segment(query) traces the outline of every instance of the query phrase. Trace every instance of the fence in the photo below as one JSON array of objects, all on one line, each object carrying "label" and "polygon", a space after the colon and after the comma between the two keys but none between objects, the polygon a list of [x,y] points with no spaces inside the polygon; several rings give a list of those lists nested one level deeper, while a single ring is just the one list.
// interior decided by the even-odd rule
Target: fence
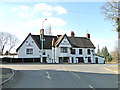
[{"label": "fence", "polygon": [[3,64],[4,63],[18,63],[29,62],[33,62],[31,63],[36,62],[40,62],[40,58],[1,58]]}]

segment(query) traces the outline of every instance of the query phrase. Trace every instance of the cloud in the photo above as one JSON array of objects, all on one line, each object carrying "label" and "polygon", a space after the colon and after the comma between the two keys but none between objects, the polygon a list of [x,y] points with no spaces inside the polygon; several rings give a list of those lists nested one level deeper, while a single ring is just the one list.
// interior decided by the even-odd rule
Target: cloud
[{"label": "cloud", "polygon": [[53,14],[50,12],[45,11],[41,14],[44,16],[51,16]]},{"label": "cloud", "polygon": [[96,52],[98,48],[98,44],[100,48],[100,50],[104,47],[106,46],[108,49],[110,53],[112,51],[114,47],[113,48],[115,41],[116,40],[109,40],[108,38],[108,40],[96,38],[95,38],[91,39],[91,40],[95,46],[96,48]]},{"label": "cloud", "polygon": [[[47,18],[47,20],[48,21],[44,22],[44,28],[48,23],[52,26],[62,26],[66,25],[66,22],[62,19],[55,17],[51,17]],[[42,26],[42,22],[43,22],[45,18],[37,18],[39,19],[32,20],[25,22],[18,23],[22,26],[27,27],[38,27]]]},{"label": "cloud", "polygon": [[14,9],[13,7],[11,11],[13,12],[16,12],[18,9],[16,6]]},{"label": "cloud", "polygon": [[62,26],[66,25],[66,23],[63,19],[55,17],[50,17],[49,16],[48,21],[51,25],[52,26]]},{"label": "cloud", "polygon": [[44,3],[40,3],[35,5],[33,10],[36,11],[41,11],[45,10],[50,11],[52,10],[52,7],[51,6]]},{"label": "cloud", "polygon": [[21,5],[20,7],[21,9],[26,11],[31,9],[30,8],[29,6]]},{"label": "cloud", "polygon": [[19,15],[17,16],[23,17],[27,17],[32,16],[30,14],[26,14],[26,13],[21,12],[17,14]]},{"label": "cloud", "polygon": [[56,15],[66,14],[67,12],[67,11],[64,7],[60,6],[61,5],[55,6],[49,5],[45,3],[39,3],[37,4],[36,4],[30,7],[31,6],[23,5],[19,5],[18,7],[14,8],[12,8],[13,13],[14,12],[18,10],[18,8],[20,12],[17,12],[20,14],[17,14],[21,17],[30,16],[36,16],[40,14],[43,16],[47,16]]},{"label": "cloud", "polygon": [[52,29],[52,35],[62,35],[67,34],[69,36],[70,35],[70,31],[67,31],[62,29],[56,28],[57,29]]},{"label": "cloud", "polygon": [[52,9],[58,13],[56,14],[66,14],[67,12],[68,11],[64,8],[60,6],[57,6]]}]

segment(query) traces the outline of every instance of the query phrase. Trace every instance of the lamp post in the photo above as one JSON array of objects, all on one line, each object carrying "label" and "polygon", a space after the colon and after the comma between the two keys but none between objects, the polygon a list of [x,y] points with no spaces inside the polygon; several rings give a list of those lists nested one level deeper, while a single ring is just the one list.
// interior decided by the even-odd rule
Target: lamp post
[{"label": "lamp post", "polygon": [[43,26],[45,20],[47,20],[47,18],[45,19],[44,20],[42,23],[42,37],[41,38],[42,44],[41,51],[42,49],[41,58],[41,63],[43,63],[43,42],[44,38],[43,37],[44,31]]}]

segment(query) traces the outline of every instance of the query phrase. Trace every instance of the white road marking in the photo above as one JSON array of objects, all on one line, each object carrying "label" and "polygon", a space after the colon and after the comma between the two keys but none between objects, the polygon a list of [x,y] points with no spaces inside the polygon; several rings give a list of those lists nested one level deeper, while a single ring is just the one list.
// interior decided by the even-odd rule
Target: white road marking
[{"label": "white road marking", "polygon": [[115,82],[119,84],[120,82]]},{"label": "white road marking", "polygon": [[79,78],[81,77],[71,71],[68,71],[77,77]]},{"label": "white road marking", "polygon": [[94,90],[97,90],[92,86],[90,85],[88,86]]},{"label": "white road marking", "polygon": [[105,69],[111,72],[118,73],[117,71],[113,71],[109,69],[104,67]]},{"label": "white road marking", "polygon": [[47,71],[46,73],[47,74],[46,78],[51,79],[50,75]]}]

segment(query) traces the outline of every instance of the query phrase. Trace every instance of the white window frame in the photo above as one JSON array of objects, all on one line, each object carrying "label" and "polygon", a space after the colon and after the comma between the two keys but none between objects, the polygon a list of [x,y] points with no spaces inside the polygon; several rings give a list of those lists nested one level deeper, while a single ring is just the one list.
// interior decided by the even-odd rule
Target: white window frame
[{"label": "white window frame", "polygon": [[31,54],[29,55],[33,54],[33,48],[27,48],[26,50],[26,54],[28,55]]}]

